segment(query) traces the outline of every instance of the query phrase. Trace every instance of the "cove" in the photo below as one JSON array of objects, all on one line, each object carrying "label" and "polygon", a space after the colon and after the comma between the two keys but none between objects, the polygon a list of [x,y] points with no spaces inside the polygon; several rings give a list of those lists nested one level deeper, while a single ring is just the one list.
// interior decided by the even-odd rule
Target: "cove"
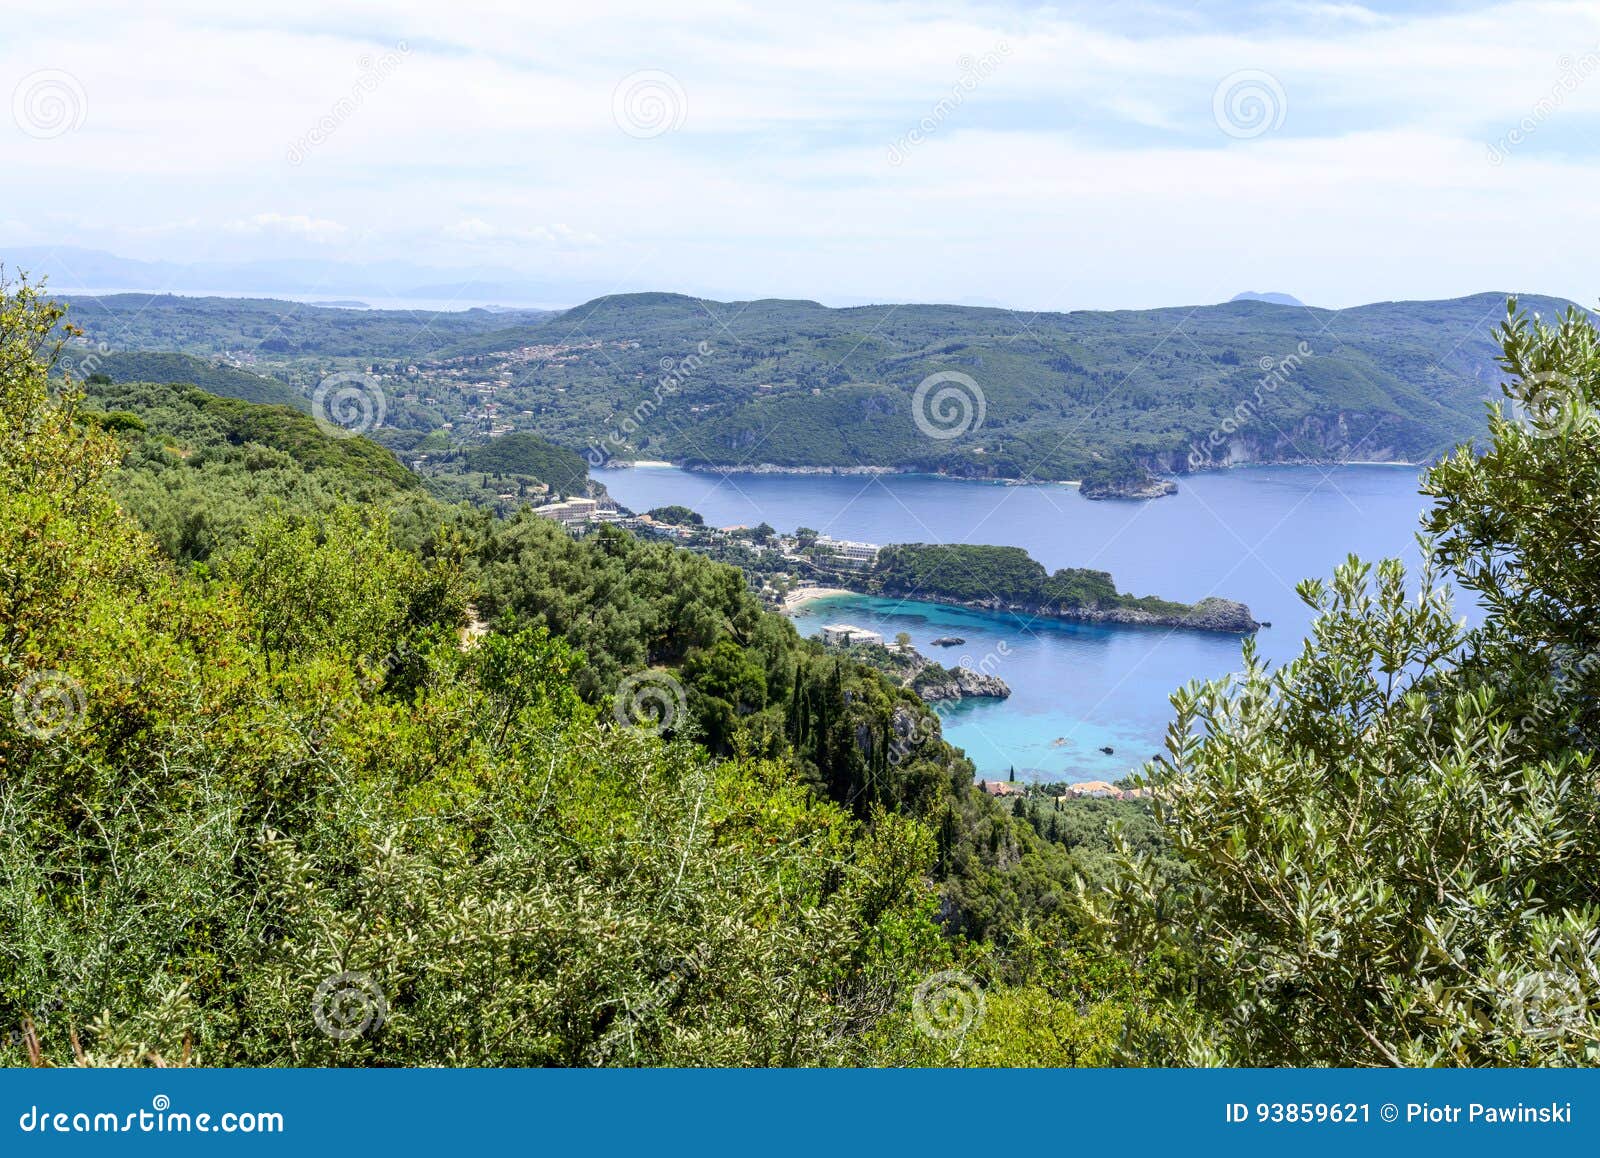
[{"label": "cove", "polygon": [[[1069,485],[1016,486],[916,475],[855,476],[700,473],[665,467],[594,470],[616,500],[636,510],[678,503],[700,512],[712,526],[767,523],[784,532],[804,525],[838,538],[875,542],[988,543],[1021,546],[1047,567],[1091,567],[1111,571],[1120,590],[1192,602],[1213,594],[1247,602],[1258,619],[1272,624],[1257,636],[1263,657],[1279,664],[1299,653],[1311,616],[1292,588],[1301,578],[1325,577],[1351,552],[1370,560],[1398,555],[1414,570],[1419,558],[1415,537],[1427,500],[1419,494],[1417,468],[1355,465],[1251,467],[1183,477],[1176,495],[1146,502],[1084,499]],[[1007,701],[968,701],[941,709],[946,737],[966,750],[983,775],[1035,780],[1116,779],[1161,750],[1173,690],[1191,680],[1219,676],[1240,669],[1240,637],[1160,628],[1068,624],[901,600],[850,596],[814,601],[797,610],[794,621],[804,635],[840,619],[892,635],[906,630],[919,649],[949,666],[963,662],[1004,678],[1014,691]],[[967,641],[957,648],[931,648],[931,639],[952,634]]]}]

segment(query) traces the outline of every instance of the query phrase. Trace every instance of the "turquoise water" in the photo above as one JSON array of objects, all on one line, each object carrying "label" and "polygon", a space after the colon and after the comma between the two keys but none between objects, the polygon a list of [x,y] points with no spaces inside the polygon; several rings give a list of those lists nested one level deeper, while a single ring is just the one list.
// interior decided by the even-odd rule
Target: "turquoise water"
[{"label": "turquoise water", "polygon": [[[1248,468],[1183,478],[1177,495],[1148,502],[1090,501],[1063,485],[1009,486],[923,476],[854,476],[714,475],[663,467],[593,471],[621,503],[637,510],[676,502],[698,511],[713,525],[768,523],[784,532],[805,525],[835,537],[873,542],[993,543],[1023,547],[1048,567],[1079,566],[1109,570],[1122,590],[1191,602],[1212,594],[1242,600],[1270,627],[1258,635],[1263,655],[1278,663],[1297,654],[1311,617],[1292,589],[1301,578],[1327,575],[1351,551],[1370,559],[1396,554],[1415,564],[1418,519],[1427,502],[1418,494],[1416,469],[1382,466]],[[1192,679],[1218,676],[1241,668],[1238,636],[1148,628],[1061,624],[915,602],[850,596],[815,601],[795,615],[799,630],[810,635],[824,622],[849,621],[891,636],[906,630],[920,649],[949,666],[961,662],[1004,678],[1014,692],[1007,701],[969,701],[942,709],[946,737],[965,749],[983,773],[1031,779],[1115,779],[1160,750],[1170,712],[1170,692]],[[939,635],[964,636],[965,644],[943,650],[929,645]]]}]

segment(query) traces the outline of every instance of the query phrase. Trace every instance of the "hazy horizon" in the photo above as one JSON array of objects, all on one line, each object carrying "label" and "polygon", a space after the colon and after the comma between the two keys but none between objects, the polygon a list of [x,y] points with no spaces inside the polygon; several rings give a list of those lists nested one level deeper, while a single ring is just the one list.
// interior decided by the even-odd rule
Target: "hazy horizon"
[{"label": "hazy horizon", "polygon": [[[824,295],[795,296],[770,294],[712,294],[671,286],[612,290],[564,300],[525,300],[516,297],[476,296],[470,291],[479,288],[464,280],[460,292],[443,297],[401,293],[369,293],[335,283],[318,290],[244,287],[234,288],[186,288],[181,285],[130,284],[63,284],[47,262],[12,261],[6,248],[0,245],[0,266],[8,276],[24,274],[34,281],[47,276],[51,294],[65,298],[128,295],[173,296],[187,298],[268,299],[321,307],[379,310],[420,310],[447,312],[486,309],[507,311],[563,311],[577,308],[600,297],[650,293],[678,295],[725,303],[783,300],[811,301],[832,309],[903,305],[958,306],[1045,313],[1133,311],[1194,308],[1226,304],[1249,295],[1286,294],[1299,298],[1292,290],[1247,288],[1213,302],[1183,301],[1153,301],[1136,305],[1117,305],[1031,308],[990,301],[943,301],[935,299],[835,298]],[[1535,288],[1516,289],[1476,289],[1437,299],[1382,298],[1336,306],[1300,299],[1296,304],[1303,308],[1341,310],[1407,300],[1456,300],[1478,296],[1561,297]],[[471,271],[417,270],[419,278]],[[1589,310],[1595,307],[1589,303],[1568,299]],[[364,267],[351,264],[352,275],[358,275]],[[57,267],[70,270],[70,262]]]},{"label": "hazy horizon", "polygon": [[[541,303],[664,287],[722,300],[780,296],[838,303],[949,302],[1036,311],[1222,302],[1242,290],[1281,291],[1325,307],[1519,289],[1593,303],[1597,240],[1579,229],[1557,247],[1526,243],[1529,233],[1583,217],[1600,165],[1600,9],[1578,2],[1385,5],[1296,2],[1116,6],[949,2],[915,7],[839,1],[782,12],[719,1],[662,9],[609,2],[552,11],[481,1],[451,7],[290,2],[266,13],[219,12],[194,0],[160,0],[133,13],[103,0],[19,0],[0,66],[12,118],[0,130],[0,161],[11,178],[0,222],[0,251],[79,248],[152,263],[315,262],[339,269],[490,272]],[[329,283],[329,297],[378,293]]]}]

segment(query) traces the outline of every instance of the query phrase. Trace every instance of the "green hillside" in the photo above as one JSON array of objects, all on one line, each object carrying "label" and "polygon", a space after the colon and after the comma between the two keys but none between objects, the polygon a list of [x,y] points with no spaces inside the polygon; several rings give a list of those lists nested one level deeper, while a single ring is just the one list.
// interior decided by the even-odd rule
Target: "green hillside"
[{"label": "green hillside", "polygon": [[499,475],[519,475],[533,478],[564,494],[582,494],[587,481],[587,465],[582,456],[571,450],[556,445],[530,432],[515,432],[466,452],[465,463],[468,470]]},{"label": "green hillside", "polygon": [[215,361],[191,355],[153,351],[115,351],[94,356],[93,372],[107,376],[115,382],[143,382],[192,385],[212,394],[253,403],[286,406],[309,413],[310,403],[307,397],[282,382]]},{"label": "green hillside", "polygon": [[[0,963],[0,1024],[21,1026],[38,1057],[69,1064],[83,1038],[106,1058],[181,1057],[210,1065],[936,1064],[953,1052],[916,1031],[910,995],[921,980],[960,961],[987,970],[988,942],[1057,911],[1078,878],[1109,872],[1109,841],[1073,850],[974,790],[972,765],[940,739],[938,719],[912,694],[800,637],[785,619],[764,611],[734,568],[606,528],[579,542],[550,520],[448,507],[392,478],[377,447],[327,436],[302,415],[159,384],[96,384],[92,412],[53,396],[33,348],[49,309],[24,291],[0,317],[0,570],[17,580],[0,586],[0,678],[18,700],[0,728],[0,804],[24,838],[0,843],[0,924],[30,932]],[[352,953],[391,995],[393,1022],[353,1046],[305,1030],[310,989]],[[1111,1061],[1125,1018],[1116,1001],[1144,987],[1129,975],[1108,978],[1093,1023],[1062,1002],[1059,1016],[1084,1026],[1084,1056]],[[64,722],[31,689],[44,678],[83,697]],[[676,996],[639,1020],[626,1012],[666,984]],[[463,638],[470,607],[488,623],[487,635]],[[7,1065],[25,1056],[19,1032],[3,1047]],[[1020,1059],[1001,1033],[985,1049]]]},{"label": "green hillside", "polygon": [[[1428,460],[1484,430],[1483,402],[1499,391],[1490,327],[1503,313],[1504,295],[1484,294],[1446,301],[1388,302],[1337,311],[1245,300],[1196,308],[1031,314],[947,305],[894,305],[833,309],[808,301],[717,302],[664,293],[607,296],[559,314],[338,310],[281,302],[126,295],[75,301],[73,320],[120,352],[174,350],[207,357],[227,352],[308,392],[332,369],[360,369],[380,382],[387,400],[387,425],[372,437],[405,453],[448,424],[451,444],[471,448],[507,427],[582,450],[592,466],[613,459],[658,458],[704,466],[878,466],[980,477],[1086,480],[1102,495],[1154,472],[1177,473],[1237,462]],[[1551,298],[1528,298],[1527,308],[1552,317],[1566,304]]]},{"label": "green hillside", "polygon": [[[501,400],[533,410],[545,434],[590,443],[607,457],[659,457],[710,465],[877,465],[995,477],[1078,478],[1130,463],[1175,472],[1229,460],[1426,459],[1483,430],[1482,402],[1498,392],[1491,324],[1503,314],[1504,296],[1492,293],[1443,302],[1392,302],[1338,311],[1246,302],[1186,309],[1024,314],[935,304],[830,309],[811,302],[720,303],[664,294],[605,297],[539,323],[470,339],[450,353],[479,358],[540,343],[566,343],[563,357],[529,364]],[[983,398],[981,426],[971,392],[957,382],[945,415],[931,413],[938,383],[923,411],[943,437],[930,437],[913,418],[917,385],[940,372],[968,375]],[[1551,316],[1565,303],[1535,297],[1524,304]]]},{"label": "green hillside", "polygon": [[281,507],[327,512],[342,503],[384,503],[421,489],[421,483],[384,448],[361,437],[332,438],[323,433],[309,416],[283,406],[267,406],[218,396],[187,386],[153,383],[90,383],[85,398],[89,418],[106,415],[95,424],[116,431],[123,454],[116,482],[121,502],[142,520],[170,557],[183,561],[206,560],[215,549]]}]

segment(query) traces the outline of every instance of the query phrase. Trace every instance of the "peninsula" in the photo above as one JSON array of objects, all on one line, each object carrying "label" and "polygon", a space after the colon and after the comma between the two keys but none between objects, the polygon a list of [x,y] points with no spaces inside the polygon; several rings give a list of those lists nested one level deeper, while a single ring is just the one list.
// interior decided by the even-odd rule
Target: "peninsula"
[{"label": "peninsula", "polygon": [[865,592],[1080,623],[1146,625],[1250,635],[1261,626],[1244,603],[1211,596],[1192,604],[1118,592],[1112,576],[1104,571],[1068,567],[1051,573],[1019,547],[943,544],[906,544],[881,547],[862,585]]}]

